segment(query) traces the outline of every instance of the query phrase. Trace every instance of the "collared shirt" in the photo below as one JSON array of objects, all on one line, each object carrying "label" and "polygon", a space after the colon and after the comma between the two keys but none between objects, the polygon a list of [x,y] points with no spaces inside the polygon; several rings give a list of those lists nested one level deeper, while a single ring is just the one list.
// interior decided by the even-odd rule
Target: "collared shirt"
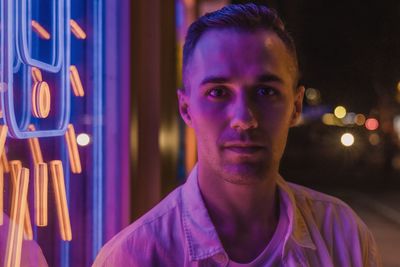
[{"label": "collared shirt", "polygon": [[[228,256],[223,247],[203,201],[198,185],[197,174],[197,168],[195,167],[184,185],[177,188],[150,211],[111,239],[102,249],[97,257],[93,266],[98,267],[136,266],[140,267],[153,266],[171,267],[190,266],[227,266],[229,261]],[[280,201],[285,203],[288,222],[287,230],[282,241],[281,261],[278,266],[293,267],[297,266],[352,267],[367,267],[381,266],[379,254],[373,236],[358,216],[343,202],[335,198],[292,183],[287,183],[280,177],[276,183],[280,192]]]},{"label": "collared shirt", "polygon": [[[280,266],[283,244],[282,240],[284,240],[288,228],[289,222],[288,217],[286,212],[287,208],[285,203],[283,201],[279,201],[279,220],[274,233],[271,239],[268,244],[260,254],[254,259],[250,262],[242,263],[238,263],[230,259],[228,263],[228,267],[247,267],[270,266]],[[278,190],[277,194],[281,194],[280,190]]]}]

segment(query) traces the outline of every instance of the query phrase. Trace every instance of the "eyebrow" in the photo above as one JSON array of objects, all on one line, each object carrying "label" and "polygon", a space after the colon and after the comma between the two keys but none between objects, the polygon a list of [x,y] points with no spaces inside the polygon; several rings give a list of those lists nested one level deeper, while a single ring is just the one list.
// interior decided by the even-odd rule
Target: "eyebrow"
[{"label": "eyebrow", "polygon": [[207,76],[209,77],[205,77],[201,82],[200,85],[202,85],[210,83],[217,83],[215,84],[222,83],[226,83],[232,80],[226,77],[220,76]]},{"label": "eyebrow", "polygon": [[[200,84],[201,85],[212,83],[218,84],[231,82],[233,79],[228,77],[220,76],[208,76],[203,79]],[[256,80],[256,81],[260,83],[273,82],[277,82],[282,84],[284,83],[282,79],[278,76],[274,74],[263,74],[259,76],[258,76]]]},{"label": "eyebrow", "polygon": [[274,74],[264,74],[260,76],[257,79],[258,82],[277,82],[282,84],[285,82],[280,77]]}]

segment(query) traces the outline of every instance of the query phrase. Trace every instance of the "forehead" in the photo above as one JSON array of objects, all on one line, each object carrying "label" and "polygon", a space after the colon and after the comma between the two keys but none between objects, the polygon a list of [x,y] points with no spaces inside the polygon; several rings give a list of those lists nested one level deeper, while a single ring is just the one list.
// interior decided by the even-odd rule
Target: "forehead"
[{"label": "forehead", "polygon": [[262,29],[250,32],[242,30],[228,29],[219,29],[217,30],[211,30],[203,34],[196,46],[194,50],[193,55],[188,67],[189,80],[192,85],[199,77],[210,76],[221,76],[240,79],[250,78],[255,75],[272,74],[277,75],[291,83],[291,58],[285,46],[278,36],[273,32]]}]

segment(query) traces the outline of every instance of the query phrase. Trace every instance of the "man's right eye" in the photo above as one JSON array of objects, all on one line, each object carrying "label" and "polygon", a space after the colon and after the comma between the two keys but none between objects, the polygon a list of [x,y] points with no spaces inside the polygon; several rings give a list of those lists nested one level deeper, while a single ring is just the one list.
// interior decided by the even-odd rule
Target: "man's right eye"
[{"label": "man's right eye", "polygon": [[227,94],[228,93],[226,89],[219,87],[215,88],[213,88],[208,91],[207,94],[209,96],[216,98],[220,98],[226,96]]}]

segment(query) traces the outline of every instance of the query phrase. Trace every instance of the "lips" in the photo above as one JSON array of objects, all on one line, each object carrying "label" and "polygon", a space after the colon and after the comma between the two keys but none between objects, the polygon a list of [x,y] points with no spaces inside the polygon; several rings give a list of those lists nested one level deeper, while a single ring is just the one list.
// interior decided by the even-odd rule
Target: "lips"
[{"label": "lips", "polygon": [[265,148],[265,147],[258,144],[246,143],[233,143],[231,144],[226,144],[224,147],[224,149],[237,153],[242,154],[252,154],[260,152],[266,149]]}]

